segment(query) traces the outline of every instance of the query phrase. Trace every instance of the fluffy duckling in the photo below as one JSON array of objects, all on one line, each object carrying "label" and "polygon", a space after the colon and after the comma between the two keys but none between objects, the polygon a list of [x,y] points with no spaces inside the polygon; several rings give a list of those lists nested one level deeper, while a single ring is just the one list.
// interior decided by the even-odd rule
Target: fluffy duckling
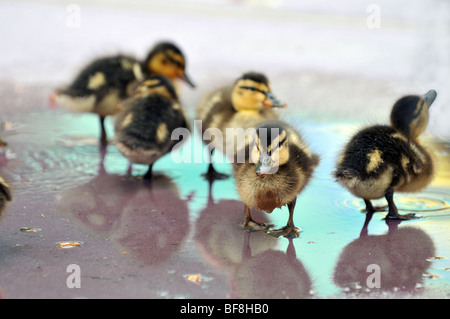
[{"label": "fluffy duckling", "polygon": [[297,196],[308,183],[312,176],[314,170],[319,163],[319,156],[311,152],[309,148],[298,132],[288,124],[279,120],[262,122],[256,129],[255,138],[247,144],[245,161],[241,164],[237,159],[233,165],[233,169],[236,181],[237,190],[245,206],[245,212],[244,229],[251,230],[269,230],[270,225],[255,223],[250,213],[250,208],[255,208],[270,213],[275,209],[287,205],[289,210],[289,218],[286,226],[277,230],[270,230],[269,233],[277,237],[282,236],[289,238],[298,237],[300,228],[294,226],[293,217]]},{"label": "fluffy duckling", "polygon": [[135,96],[127,108],[125,108],[117,115],[115,123],[115,143],[120,152],[133,163],[150,165],[144,179],[151,179],[152,175],[152,166],[155,161],[170,151],[177,141],[171,139],[171,132],[177,128],[189,128],[188,122],[183,109],[178,99],[175,89],[170,80],[162,76],[153,75],[141,83],[136,90]]},{"label": "fluffy duckling", "polygon": [[0,216],[2,215],[7,201],[11,201],[12,199],[12,197],[9,185],[8,184],[2,176],[0,176]]},{"label": "fluffy duckling", "polygon": [[418,137],[426,129],[429,118],[429,108],[437,96],[436,91],[431,90],[423,96],[406,96],[398,100],[393,107],[390,118],[391,125],[377,125],[366,128],[356,134],[350,141],[340,155],[334,175],[338,182],[356,196],[364,199],[367,212],[371,214],[376,211],[370,200],[385,197],[388,203],[388,209],[387,220],[402,220],[414,218],[414,214],[400,215],[394,202],[393,197],[395,191],[404,192],[418,192],[432,181],[434,173],[433,159],[430,154],[419,142]]},{"label": "fluffy duckling", "polygon": [[[222,133],[223,139],[223,143],[217,142],[212,149],[209,144],[210,155],[216,147],[224,153],[227,147],[226,128],[243,128],[244,130],[250,127],[254,127],[257,123],[265,120],[278,118],[278,113],[272,108],[285,107],[287,106],[279,101],[271,91],[271,87],[267,78],[264,74],[253,72],[247,72],[237,79],[233,85],[227,86],[216,90],[208,95],[199,105],[197,109],[197,119],[202,121],[202,136],[209,128],[218,128]],[[211,161],[205,177],[210,180],[227,178],[227,175],[219,173],[215,170]],[[229,139],[233,143],[230,147],[234,147],[234,139]]]},{"label": "fluffy duckling", "polygon": [[90,112],[98,114],[100,119],[101,135],[101,145],[107,145],[107,139],[104,124],[104,120],[106,116],[115,114],[119,111],[117,106],[120,101],[132,95],[137,85],[151,74],[162,75],[167,77],[174,81],[176,79],[181,79],[185,81],[194,88],[194,85],[185,72],[185,57],[179,48],[171,42],[162,42],[154,47],[142,63],[138,61],[133,57],[121,55],[101,58],[94,61],[81,70],[81,71],[70,85],[66,88],[57,90],[52,94],[51,99],[53,103],[62,104],[70,110],[76,112]]}]

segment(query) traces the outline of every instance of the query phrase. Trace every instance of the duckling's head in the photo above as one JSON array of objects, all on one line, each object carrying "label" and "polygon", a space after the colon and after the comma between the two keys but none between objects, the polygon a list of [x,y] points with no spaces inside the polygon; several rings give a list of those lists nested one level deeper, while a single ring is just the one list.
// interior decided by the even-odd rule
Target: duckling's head
[{"label": "duckling's head", "polygon": [[148,55],[144,63],[144,68],[151,74],[163,75],[172,80],[176,79],[180,79],[188,83],[191,87],[195,87],[195,86],[185,71],[186,60],[184,55],[178,47],[172,43],[168,42],[161,42],[154,47]]},{"label": "duckling's head", "polygon": [[434,101],[437,95],[436,90],[431,90],[422,96],[406,96],[398,100],[394,105],[391,114],[391,126],[405,135],[412,140],[414,140],[423,132],[424,132],[427,126],[429,118],[429,108]]},{"label": "duckling's head", "polygon": [[149,78],[140,83],[135,92],[135,97],[144,97],[150,94],[157,94],[166,97],[175,101],[177,101],[178,97],[175,89],[171,81],[167,78],[163,76],[157,75],[151,75]]},{"label": "duckling's head", "polygon": [[279,167],[287,163],[289,159],[289,149],[287,132],[284,128],[274,123],[268,123],[260,126],[256,129],[256,136],[253,147],[251,149],[250,157],[251,163],[255,163],[255,172],[260,178],[264,178],[268,174],[274,174],[278,171]]},{"label": "duckling's head", "polygon": [[266,76],[260,73],[252,72],[246,73],[236,81],[233,88],[231,97],[234,108],[238,111],[258,111],[265,106],[270,107],[286,107],[286,105],[278,100],[272,92],[271,94],[271,88],[268,80]]}]

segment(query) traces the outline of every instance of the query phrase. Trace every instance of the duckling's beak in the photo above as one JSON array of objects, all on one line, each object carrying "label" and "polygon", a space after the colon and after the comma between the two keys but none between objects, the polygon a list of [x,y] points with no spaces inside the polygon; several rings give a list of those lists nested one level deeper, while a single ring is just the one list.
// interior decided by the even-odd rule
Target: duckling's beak
[{"label": "duckling's beak", "polygon": [[190,77],[185,73],[184,72],[181,76],[180,74],[180,79],[184,81],[189,84],[192,88],[195,88],[195,84],[191,81]]},{"label": "duckling's beak", "polygon": [[273,93],[269,92],[267,92],[266,95],[266,100],[262,103],[266,106],[273,108],[286,108],[287,106],[284,102],[280,101]]},{"label": "duckling's beak", "polygon": [[426,104],[430,107],[432,103],[433,103],[437,96],[437,92],[435,90],[431,90],[427,92],[422,98]]},{"label": "duckling's beak", "polygon": [[267,154],[260,154],[260,159],[255,168],[255,172],[259,177],[263,178],[268,174],[273,174],[277,172],[278,170],[278,166],[275,166],[271,165],[272,159],[271,161],[271,157]]}]

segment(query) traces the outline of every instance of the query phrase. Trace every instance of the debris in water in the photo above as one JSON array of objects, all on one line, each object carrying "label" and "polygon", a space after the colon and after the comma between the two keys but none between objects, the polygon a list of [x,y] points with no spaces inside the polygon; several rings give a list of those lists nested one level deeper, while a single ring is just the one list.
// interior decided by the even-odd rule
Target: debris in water
[{"label": "debris in water", "polygon": [[430,273],[424,273],[423,275],[423,279],[424,278],[435,280],[443,278],[442,277],[436,274]]},{"label": "debris in water", "polygon": [[431,257],[427,258],[427,262],[428,261],[442,260],[446,259],[446,257],[438,256],[434,256],[436,257]]},{"label": "debris in water", "polygon": [[58,242],[58,248],[61,249],[68,249],[76,247],[80,247],[82,243],[78,241],[66,241],[64,242]]},{"label": "debris in water", "polygon": [[192,282],[199,286],[203,284],[205,282],[213,280],[211,279],[213,278],[203,276],[200,273],[196,274],[187,274],[182,276],[187,280]]},{"label": "debris in water", "polygon": [[22,227],[21,226],[20,231],[24,232],[35,233],[41,232],[40,231],[43,229],[38,228]]}]

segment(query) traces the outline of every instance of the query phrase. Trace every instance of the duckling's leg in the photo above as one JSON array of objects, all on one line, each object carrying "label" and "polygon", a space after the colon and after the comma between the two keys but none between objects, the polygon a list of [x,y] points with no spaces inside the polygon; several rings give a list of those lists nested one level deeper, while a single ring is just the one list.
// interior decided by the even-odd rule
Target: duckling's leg
[{"label": "duckling's leg", "polygon": [[208,170],[204,175],[203,173],[203,177],[208,180],[211,181],[218,179],[218,180],[225,179],[229,177],[229,175],[217,172],[214,168],[212,162],[212,154],[213,154],[215,150],[214,147],[211,151],[211,149],[209,150],[210,162],[208,169]]},{"label": "duckling's leg", "polygon": [[370,200],[368,200],[364,199],[366,206],[366,216],[364,224],[362,229],[360,233],[360,237],[367,236],[368,234],[368,228],[369,222],[370,222],[375,211],[375,209],[372,204]]},{"label": "duckling's leg", "polygon": [[107,143],[107,138],[106,133],[104,121],[105,120],[105,116],[99,116],[100,120],[101,134],[100,142],[101,146],[107,146],[108,142]]},{"label": "duckling's leg", "polygon": [[388,213],[386,217],[386,220],[408,220],[417,218],[414,213],[410,214],[400,215],[396,206],[394,202],[393,197],[394,191],[392,187],[391,187],[387,189],[385,193],[385,197],[388,203]]},{"label": "duckling's leg", "polygon": [[144,180],[151,180],[152,178],[152,168],[153,164],[150,164],[146,173],[143,177]]},{"label": "duckling's leg", "polygon": [[363,199],[366,205],[366,210],[365,208],[366,213],[371,213],[383,211],[387,211],[388,210],[388,206],[387,205],[383,206],[373,206],[370,200]]},{"label": "duckling's leg", "polygon": [[245,218],[243,224],[243,228],[248,231],[266,231],[271,230],[269,229],[275,225],[272,224],[262,223],[258,223],[253,220],[251,214],[250,209],[246,204],[245,206]]},{"label": "duckling's leg", "polygon": [[289,211],[289,218],[287,223],[286,226],[280,229],[276,230],[270,231],[270,234],[276,237],[278,237],[282,236],[286,238],[297,238],[299,237],[299,233],[301,230],[301,228],[295,226],[293,221],[293,217],[295,205],[296,203],[296,199],[293,200],[293,201],[287,204]]}]

